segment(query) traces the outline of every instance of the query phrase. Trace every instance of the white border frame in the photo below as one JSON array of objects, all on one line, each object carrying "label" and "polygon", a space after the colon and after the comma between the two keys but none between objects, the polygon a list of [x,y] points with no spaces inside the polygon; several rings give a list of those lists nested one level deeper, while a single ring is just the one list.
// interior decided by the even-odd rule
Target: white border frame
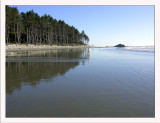
[{"label": "white border frame", "polygon": [[[160,122],[160,0],[42,0],[44,1],[36,0],[1,0],[1,49],[0,47],[1,53],[1,67],[0,65],[1,71],[1,84],[0,82],[1,88],[1,106],[1,113],[1,122],[5,123],[12,122],[18,123],[35,122],[40,122],[38,123],[45,122],[71,122],[69,123],[76,122],[126,122],[146,122],[144,123],[153,122]],[[5,5],[154,5],[155,7],[155,57],[155,118],[5,118]]]}]

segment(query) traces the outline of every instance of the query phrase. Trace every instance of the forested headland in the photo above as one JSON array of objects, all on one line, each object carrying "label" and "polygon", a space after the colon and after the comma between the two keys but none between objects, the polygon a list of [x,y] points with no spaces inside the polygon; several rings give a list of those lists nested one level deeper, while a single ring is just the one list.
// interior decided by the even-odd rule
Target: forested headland
[{"label": "forested headland", "polygon": [[85,34],[84,30],[81,32],[73,26],[71,26],[66,23],[62,20],[57,20],[55,19],[51,16],[46,14],[40,17],[39,15],[32,10],[25,13],[24,12],[20,13],[16,7],[12,7],[6,6],[6,25],[5,30],[6,40],[6,44],[27,44],[25,45],[31,44],[40,45],[38,44],[58,45],[83,45],[88,44],[89,40],[89,37]]}]

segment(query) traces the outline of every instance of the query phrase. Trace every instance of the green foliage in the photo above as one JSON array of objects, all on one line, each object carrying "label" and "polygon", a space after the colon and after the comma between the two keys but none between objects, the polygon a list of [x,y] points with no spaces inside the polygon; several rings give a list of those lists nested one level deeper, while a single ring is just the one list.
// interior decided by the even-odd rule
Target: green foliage
[{"label": "green foliage", "polygon": [[19,14],[19,13],[16,7],[12,7],[6,6],[6,42],[7,44],[12,43],[36,44],[42,44],[55,45],[53,44],[62,45],[81,45],[88,44],[89,40],[89,37],[85,34],[84,30],[80,33],[74,26],[70,26],[67,24],[62,20],[58,20],[58,21],[51,16],[46,14],[40,17],[39,15],[32,10],[25,13],[23,12]]}]

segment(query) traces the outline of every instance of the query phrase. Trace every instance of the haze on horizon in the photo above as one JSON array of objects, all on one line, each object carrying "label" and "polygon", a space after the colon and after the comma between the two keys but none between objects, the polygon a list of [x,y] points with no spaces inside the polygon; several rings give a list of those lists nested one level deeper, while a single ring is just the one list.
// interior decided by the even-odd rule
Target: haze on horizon
[{"label": "haze on horizon", "polygon": [[21,5],[17,6],[10,6],[13,7],[17,7],[20,13],[22,12],[26,12],[32,10],[37,13],[41,16],[45,14],[49,14],[50,15],[58,20],[64,20],[67,24],[75,26],[79,31],[80,31],[84,30],[87,35],[89,36],[90,40],[89,45],[100,46],[113,46],[119,44],[119,43],[124,44],[127,46],[154,46],[154,6],[56,6],[38,6],[32,5],[30,6],[26,5],[24,6]]}]

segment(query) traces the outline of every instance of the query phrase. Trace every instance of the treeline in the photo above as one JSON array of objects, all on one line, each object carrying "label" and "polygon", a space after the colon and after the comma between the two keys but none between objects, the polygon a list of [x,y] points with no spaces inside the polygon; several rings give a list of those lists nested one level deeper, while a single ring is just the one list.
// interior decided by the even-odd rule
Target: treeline
[{"label": "treeline", "polygon": [[46,44],[50,45],[54,44],[61,45],[83,45],[88,43],[89,41],[89,37],[85,34],[84,30],[81,32],[80,32],[73,26],[71,26],[67,24],[62,20],[58,20],[58,21],[51,16],[46,14],[40,17],[39,15],[32,10],[25,13],[24,12],[20,13],[19,13],[17,8],[16,7],[12,7],[6,6],[6,44],[14,43],[17,44],[21,44],[23,43],[28,45],[29,44]]}]

